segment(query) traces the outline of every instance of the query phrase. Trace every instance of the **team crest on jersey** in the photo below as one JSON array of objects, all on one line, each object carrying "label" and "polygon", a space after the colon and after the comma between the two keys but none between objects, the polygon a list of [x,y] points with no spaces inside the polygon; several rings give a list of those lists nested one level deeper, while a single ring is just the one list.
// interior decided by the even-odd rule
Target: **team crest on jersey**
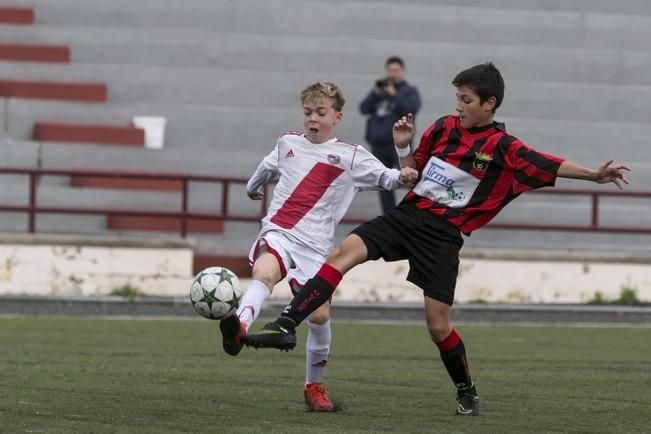
[{"label": "team crest on jersey", "polygon": [[473,167],[478,170],[482,171],[486,171],[488,167],[490,162],[492,161],[492,157],[489,155],[484,153],[478,152],[476,153],[475,154],[475,158],[473,162]]},{"label": "team crest on jersey", "polygon": [[341,160],[339,155],[331,154],[330,153],[327,157],[328,162],[333,165],[336,165],[340,163],[340,159]]},{"label": "team crest on jersey", "polygon": [[290,147],[290,149],[285,156],[285,158],[287,158],[294,157],[295,155],[292,149]]}]

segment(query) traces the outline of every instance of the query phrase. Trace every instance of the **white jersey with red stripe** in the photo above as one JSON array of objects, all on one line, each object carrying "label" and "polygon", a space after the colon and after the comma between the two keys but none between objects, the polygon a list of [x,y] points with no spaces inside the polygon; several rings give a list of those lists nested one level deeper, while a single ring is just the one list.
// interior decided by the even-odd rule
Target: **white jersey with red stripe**
[{"label": "white jersey with red stripe", "polygon": [[363,147],[347,143],[334,138],[320,144],[311,143],[302,133],[287,133],[279,138],[273,151],[264,158],[247,184],[247,192],[256,192],[265,183],[278,179],[267,214],[263,219],[260,235],[272,230],[286,232],[325,256],[334,248],[335,236],[335,228],[347,211],[357,191],[369,189],[394,189],[400,186],[398,170],[388,168]]}]

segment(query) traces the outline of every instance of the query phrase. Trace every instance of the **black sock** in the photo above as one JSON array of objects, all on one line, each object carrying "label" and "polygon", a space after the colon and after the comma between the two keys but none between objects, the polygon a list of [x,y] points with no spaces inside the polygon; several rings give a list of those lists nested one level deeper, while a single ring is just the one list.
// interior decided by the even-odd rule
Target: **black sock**
[{"label": "black sock", "polygon": [[437,343],[440,351],[440,355],[443,362],[449,375],[456,387],[458,392],[477,394],[471,379],[467,361],[465,347],[463,342],[457,333],[453,330],[448,337],[441,342]]},{"label": "black sock", "polygon": [[282,327],[293,328],[297,326],[309,316],[313,312],[330,299],[334,292],[335,288],[317,274],[316,276],[306,282],[305,286],[297,293],[291,301],[284,309],[277,321]]},{"label": "black sock", "polygon": [[295,295],[290,304],[286,306],[277,322],[282,326],[288,328],[293,328],[297,326],[319,307],[331,298],[335,289],[343,277],[340,271],[325,262],[313,278],[307,281],[303,288]]}]

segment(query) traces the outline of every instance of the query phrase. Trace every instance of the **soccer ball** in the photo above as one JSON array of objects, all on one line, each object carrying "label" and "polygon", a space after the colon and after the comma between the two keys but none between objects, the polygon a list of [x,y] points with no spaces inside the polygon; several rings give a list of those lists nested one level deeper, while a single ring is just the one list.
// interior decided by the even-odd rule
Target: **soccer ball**
[{"label": "soccer ball", "polygon": [[222,267],[209,267],[198,273],[193,280],[190,293],[190,297],[193,308],[202,316],[209,319],[219,320],[234,312],[239,305],[242,294],[238,278],[232,271]]}]

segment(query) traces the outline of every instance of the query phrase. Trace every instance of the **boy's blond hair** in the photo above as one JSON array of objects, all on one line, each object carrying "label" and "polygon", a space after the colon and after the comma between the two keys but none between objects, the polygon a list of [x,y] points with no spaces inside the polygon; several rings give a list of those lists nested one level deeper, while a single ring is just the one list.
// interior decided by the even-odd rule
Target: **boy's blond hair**
[{"label": "boy's blond hair", "polygon": [[340,88],[331,82],[319,81],[308,86],[301,92],[300,97],[301,103],[304,103],[309,100],[314,100],[322,98],[330,98],[333,102],[332,106],[335,111],[341,112],[345,103],[345,98]]}]

